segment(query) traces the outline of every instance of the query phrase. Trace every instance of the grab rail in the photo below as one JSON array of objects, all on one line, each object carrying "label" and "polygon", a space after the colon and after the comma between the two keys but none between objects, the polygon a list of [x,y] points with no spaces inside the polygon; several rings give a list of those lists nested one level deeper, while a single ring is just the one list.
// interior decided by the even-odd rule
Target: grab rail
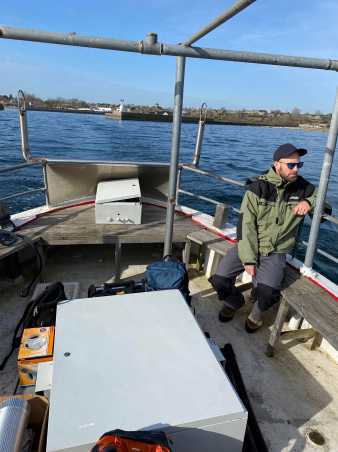
[{"label": "grab rail", "polygon": [[[26,163],[18,164],[19,165],[8,166],[4,168],[0,168],[0,177],[1,175],[2,174],[6,174],[10,172],[18,171],[32,166],[43,165],[43,161],[39,160],[41,161],[27,161]],[[44,186],[38,188],[16,193],[0,198],[0,201],[4,201],[10,199],[24,196],[39,192],[45,192],[46,194],[47,188],[48,187]]]},{"label": "grab rail", "polygon": [[237,180],[218,175],[214,173],[204,170],[195,167],[188,164],[180,164],[181,168],[192,172],[195,172],[202,175],[208,176],[221,181],[222,182],[231,184],[243,187],[246,185],[244,182],[238,181]]},{"label": "grab rail", "polygon": [[28,129],[26,113],[26,101],[24,93],[22,90],[18,90],[17,101],[19,113],[20,130],[21,136],[21,146],[23,158],[28,162],[32,159],[32,157],[29,146],[29,142]]},{"label": "grab rail", "polygon": [[[233,179],[218,175],[209,171],[201,169],[202,168],[197,168],[188,164],[181,164],[179,168],[183,169],[216,179],[224,183],[241,187],[245,187],[246,183]],[[328,221],[338,225],[338,217],[331,215],[326,214],[322,213],[322,218]],[[199,196],[192,193],[186,192],[185,194],[197,197]],[[210,202],[210,198],[201,197],[200,199],[203,199]],[[184,192],[180,189],[179,189],[182,193]]]},{"label": "grab rail", "polygon": [[29,190],[17,193],[0,198],[0,201],[4,201],[12,198],[19,197],[31,194],[38,192],[46,192],[46,187],[40,187],[40,188]]},{"label": "grab rail", "polygon": [[0,168],[0,174],[18,170],[26,168],[30,166],[41,165],[44,163],[41,161],[29,161],[29,162],[11,166],[3,167],[5,168]]},{"label": "grab rail", "polygon": [[[208,202],[215,205],[219,205],[221,203],[211,198],[210,198],[200,195],[181,189],[179,189],[178,192],[185,195]],[[338,263],[338,258],[334,256],[319,248],[316,248],[316,252],[329,260],[333,261],[334,263]],[[327,215],[323,215],[324,218],[337,224],[338,224],[338,218]],[[240,210],[230,205],[225,206],[229,209],[233,210],[235,212],[239,214]],[[303,240],[299,242],[302,246],[307,247],[309,243]]]}]

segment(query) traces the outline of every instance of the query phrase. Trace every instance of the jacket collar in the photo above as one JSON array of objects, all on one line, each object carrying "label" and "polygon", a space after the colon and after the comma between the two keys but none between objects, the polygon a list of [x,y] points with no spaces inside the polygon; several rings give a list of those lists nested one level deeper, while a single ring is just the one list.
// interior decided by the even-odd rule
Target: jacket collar
[{"label": "jacket collar", "polygon": [[271,183],[278,187],[285,186],[290,183],[286,181],[278,175],[275,171],[273,165],[263,177]]}]

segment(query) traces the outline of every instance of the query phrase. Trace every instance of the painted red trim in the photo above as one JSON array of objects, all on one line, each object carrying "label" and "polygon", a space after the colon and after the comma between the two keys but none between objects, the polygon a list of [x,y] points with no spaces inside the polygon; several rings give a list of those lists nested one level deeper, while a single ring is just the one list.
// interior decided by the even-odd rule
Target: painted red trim
[{"label": "painted red trim", "polygon": [[309,276],[303,275],[304,276],[310,281],[316,285],[317,286],[321,288],[326,292],[336,301],[338,301],[338,296],[329,289],[326,287],[316,279],[313,279],[315,278]]},{"label": "painted red trim", "polygon": [[47,211],[36,214],[35,217],[21,225],[15,228],[18,230],[33,222],[37,219],[52,213],[68,209],[69,208],[75,207],[79,207],[85,205],[94,204],[96,200],[91,200],[87,201],[84,201],[80,203],[64,206],[53,209],[47,210]]},{"label": "painted red trim", "polygon": [[[212,230],[216,235],[222,238],[226,241],[233,244],[237,243],[237,241],[233,239],[232,239],[226,235],[221,232],[215,231]],[[203,223],[197,219],[193,217],[192,216],[192,221],[197,224],[198,224],[204,227],[204,229],[209,230],[210,230],[212,229],[210,228]]]}]

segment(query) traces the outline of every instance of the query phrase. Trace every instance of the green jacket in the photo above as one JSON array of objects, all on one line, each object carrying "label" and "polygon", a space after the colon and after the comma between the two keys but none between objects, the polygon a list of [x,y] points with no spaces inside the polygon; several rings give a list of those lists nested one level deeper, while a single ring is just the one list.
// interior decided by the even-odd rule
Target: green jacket
[{"label": "green jacket", "polygon": [[256,264],[259,255],[266,256],[273,252],[284,253],[291,252],[295,244],[298,227],[304,216],[295,215],[292,211],[293,207],[303,200],[308,202],[312,211],[315,203],[317,190],[313,185],[300,176],[293,182],[286,182],[271,168],[268,172],[250,183],[241,204],[240,215],[237,233],[239,257],[243,264]]}]

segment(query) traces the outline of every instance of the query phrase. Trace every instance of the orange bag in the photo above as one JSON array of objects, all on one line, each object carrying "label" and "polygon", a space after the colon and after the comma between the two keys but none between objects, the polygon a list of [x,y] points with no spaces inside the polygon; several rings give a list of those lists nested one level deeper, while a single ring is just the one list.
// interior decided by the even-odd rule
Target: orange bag
[{"label": "orange bag", "polygon": [[117,429],[106,433],[100,437],[95,446],[93,447],[91,452],[172,452],[169,441],[164,432],[158,431],[125,431]]}]

